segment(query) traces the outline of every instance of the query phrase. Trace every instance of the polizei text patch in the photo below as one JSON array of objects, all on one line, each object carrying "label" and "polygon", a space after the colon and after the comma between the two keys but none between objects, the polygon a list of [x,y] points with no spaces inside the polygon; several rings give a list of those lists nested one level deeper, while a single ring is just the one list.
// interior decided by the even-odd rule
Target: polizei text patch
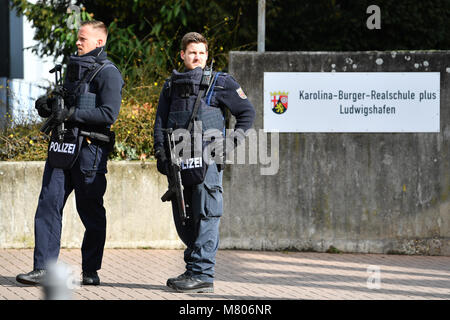
[{"label": "polizei text patch", "polygon": [[52,152],[65,153],[70,154],[74,154],[76,146],[75,144],[69,143],[65,143],[51,142],[50,145],[49,151]]}]

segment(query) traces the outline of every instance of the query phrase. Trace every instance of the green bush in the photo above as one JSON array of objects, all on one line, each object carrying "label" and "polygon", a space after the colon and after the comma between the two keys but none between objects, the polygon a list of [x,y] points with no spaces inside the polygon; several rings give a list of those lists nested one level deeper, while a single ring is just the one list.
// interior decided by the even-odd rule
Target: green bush
[{"label": "green bush", "polygon": [[116,133],[116,142],[114,150],[109,158],[116,160],[143,160],[152,158],[154,153],[153,146],[153,130],[157,104],[157,98],[152,102],[145,102],[141,104],[132,99],[128,101],[124,101],[117,122],[112,126],[112,130]]},{"label": "green bush", "polygon": [[13,126],[11,122],[11,116],[7,113],[5,121],[9,124],[0,134],[0,161],[34,161],[43,160],[46,158],[47,146],[49,139],[49,137],[39,132],[40,124],[35,123],[29,124],[21,124]]}]

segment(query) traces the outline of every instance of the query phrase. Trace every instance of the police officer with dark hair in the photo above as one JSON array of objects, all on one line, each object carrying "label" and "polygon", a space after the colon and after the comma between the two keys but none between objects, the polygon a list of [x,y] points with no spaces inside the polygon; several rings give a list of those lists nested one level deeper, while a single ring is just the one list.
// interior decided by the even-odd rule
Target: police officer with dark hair
[{"label": "police officer with dark hair", "polygon": [[[173,71],[171,78],[165,83],[160,95],[154,127],[154,139],[155,153],[157,157],[157,167],[160,173],[168,174],[168,164],[170,157],[167,152],[167,142],[165,138],[165,133],[167,128],[179,129],[185,126],[193,112],[198,95],[202,93],[200,110],[196,119],[203,122],[203,130],[205,123],[211,124],[211,128],[224,132],[224,112],[227,108],[236,119],[235,132],[241,132],[236,137],[238,141],[245,138],[244,132],[252,126],[255,115],[255,110],[238,83],[231,75],[215,71],[210,78],[208,90],[202,90],[201,85],[208,56],[208,47],[207,40],[200,34],[192,31],[183,36],[180,55],[185,67],[184,72]],[[223,165],[217,162],[207,166],[206,174],[202,182],[194,185],[184,185],[183,193],[188,217],[186,222],[181,221],[177,201],[172,198],[172,206],[175,225],[179,236],[186,246],[184,253],[184,260],[186,264],[186,271],[177,277],[168,279],[166,284],[177,291],[184,292],[213,292],[215,260],[219,242],[219,224],[223,211],[222,185]]]},{"label": "police officer with dark hair", "polygon": [[52,107],[57,98],[41,97],[35,103],[36,108],[41,116],[50,118],[54,127],[64,125],[63,139],[57,138],[53,129],[43,176],[42,187],[35,216],[35,234],[34,267],[31,272],[17,275],[16,280],[21,283],[33,285],[42,284],[48,264],[59,256],[63,208],[70,193],[75,190],[76,207],[85,229],[82,247],[82,284],[87,285],[98,285],[100,280],[97,272],[101,267],[106,234],[106,213],[103,204],[103,198],[106,188],[107,157],[114,144],[114,134],[109,129],[119,115],[123,82],[120,72],[107,58],[105,48],[108,32],[103,22],[97,21],[88,21],[83,23],[78,32],[77,48],[78,54],[70,57],[63,86],[64,98],[63,108],[56,110]]}]

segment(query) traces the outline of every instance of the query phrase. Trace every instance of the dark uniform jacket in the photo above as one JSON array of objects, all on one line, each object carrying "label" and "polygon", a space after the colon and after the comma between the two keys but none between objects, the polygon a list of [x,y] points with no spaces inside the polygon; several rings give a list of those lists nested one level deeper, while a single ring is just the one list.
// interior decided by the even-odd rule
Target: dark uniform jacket
[{"label": "dark uniform jacket", "polygon": [[[209,102],[210,107],[220,108],[223,110],[228,109],[236,119],[235,130],[241,129],[245,132],[252,126],[255,116],[255,111],[253,106],[244,93],[242,89],[235,79],[230,75],[226,73],[220,73],[218,76],[213,89],[214,90]],[[167,128],[167,124],[170,110],[171,100],[171,96],[166,92],[169,92],[170,81],[166,81],[161,92],[157,109],[154,130],[154,149],[157,150],[164,147],[164,135],[162,129]],[[195,72],[198,70],[194,69],[186,72]]]},{"label": "dark uniform jacket", "polygon": [[[102,69],[95,77],[89,85],[89,92],[96,94],[96,108],[84,109],[76,109],[72,115],[68,120],[69,121],[84,125],[94,131],[101,131],[102,128],[109,128],[116,120],[119,114],[121,104],[122,90],[124,83],[119,70],[114,66],[110,66]],[[99,61],[107,59],[107,55],[102,46],[93,50],[85,55],[83,56],[95,56]],[[101,130],[94,130],[98,128]]]}]

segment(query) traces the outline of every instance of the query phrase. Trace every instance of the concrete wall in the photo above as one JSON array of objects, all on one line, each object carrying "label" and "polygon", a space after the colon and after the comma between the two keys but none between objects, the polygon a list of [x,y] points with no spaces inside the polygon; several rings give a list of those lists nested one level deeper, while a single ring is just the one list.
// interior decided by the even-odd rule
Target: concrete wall
[{"label": "concrete wall", "polygon": [[[232,52],[231,56],[230,71],[240,83],[257,110],[255,129],[262,128],[263,71],[331,71],[333,63],[335,71],[440,71],[441,75],[441,133],[367,134],[280,134],[280,169],[276,176],[260,176],[261,165],[239,165],[227,166],[224,176],[224,200],[225,212],[221,222],[221,248],[260,249],[274,250],[283,249],[326,251],[331,245],[342,251],[353,252],[424,254],[450,255],[450,63],[449,52],[383,52],[322,53],[300,52],[256,54]],[[119,247],[181,248],[182,244],[178,238],[173,224],[170,206],[159,199],[167,187],[165,179],[157,173],[154,163],[141,164],[137,162],[109,162],[108,185],[105,200],[108,222],[106,247]],[[0,161],[0,247],[34,247],[34,216],[42,178],[43,162],[10,163]],[[76,212],[72,194],[64,212],[62,247],[80,247],[83,235],[83,228]],[[358,64],[357,70],[349,66],[349,58]],[[374,62],[381,57],[384,62],[381,66]],[[426,70],[423,61],[429,61]]]},{"label": "concrete wall", "polygon": [[[142,165],[138,162],[108,162],[108,185],[104,200],[107,213],[107,232],[106,247],[140,247],[163,248],[182,248],[182,244],[177,235],[172,219],[171,206],[167,203],[162,203],[159,198],[166,191],[167,185],[166,179],[157,172],[155,163]],[[44,162],[0,162],[0,248],[11,248],[34,247],[34,217],[42,181]],[[76,210],[74,194],[72,193],[68,199],[63,214],[63,225],[61,246],[66,247],[81,247],[84,229]]]},{"label": "concrete wall", "polygon": [[263,128],[263,72],[353,72],[396,72],[439,71],[441,75],[441,133],[376,134],[320,133],[303,133],[280,134],[280,168],[278,174],[273,176],[261,176],[257,165],[243,166],[239,164],[227,169],[224,177],[226,215],[222,223],[222,246],[253,249],[271,249],[294,248],[301,250],[326,251],[331,245],[342,251],[363,252],[396,252],[416,254],[435,254],[450,255],[450,51],[424,52],[396,52],[270,52],[266,53],[246,52],[231,52],[230,57],[230,71],[241,85],[257,110],[255,129]]}]

